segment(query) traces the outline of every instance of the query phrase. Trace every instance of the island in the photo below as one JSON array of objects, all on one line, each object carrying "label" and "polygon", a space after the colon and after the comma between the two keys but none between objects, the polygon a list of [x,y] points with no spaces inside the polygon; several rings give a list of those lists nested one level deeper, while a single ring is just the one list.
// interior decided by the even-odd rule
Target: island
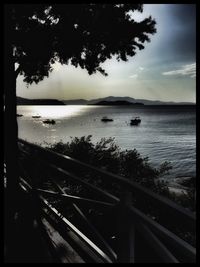
[{"label": "island", "polygon": [[[122,106],[126,105],[133,106],[139,106],[144,105],[143,103],[139,103],[139,102],[132,103],[128,101],[122,100],[111,101],[107,101],[103,100],[104,101],[100,101],[94,104],[91,105],[113,105]],[[92,104],[87,104],[90,105]]]},{"label": "island", "polygon": [[20,97],[17,97],[17,105],[65,105],[62,101],[54,99],[28,99]]}]

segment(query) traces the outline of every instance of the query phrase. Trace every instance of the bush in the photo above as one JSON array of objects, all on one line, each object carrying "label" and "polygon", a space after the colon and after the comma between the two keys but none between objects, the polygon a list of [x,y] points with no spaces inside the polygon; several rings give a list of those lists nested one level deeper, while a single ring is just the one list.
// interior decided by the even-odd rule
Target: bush
[{"label": "bush", "polygon": [[[195,209],[195,187],[191,188],[186,192],[181,195],[177,195],[169,191],[167,182],[160,179],[163,176],[169,173],[172,168],[170,162],[166,161],[160,164],[159,168],[155,168],[150,165],[148,157],[141,157],[141,156],[136,149],[122,151],[116,143],[114,138],[101,138],[101,140],[94,145],[91,140],[92,136],[89,135],[78,138],[78,137],[71,138],[71,141],[66,143],[60,142],[46,146],[51,150],[62,154],[70,156],[81,161],[92,165],[102,169],[121,176],[130,180],[138,183],[150,189],[155,192],[163,195],[171,199],[181,205],[194,211]],[[194,184],[194,178],[191,183]]]},{"label": "bush", "polygon": [[154,168],[150,166],[148,157],[144,158],[143,159],[136,149],[130,150],[121,151],[119,147],[116,144],[114,138],[101,138],[101,140],[94,145],[91,140],[92,135],[85,137],[85,136],[78,138],[79,137],[72,138],[71,142],[65,143],[61,142],[48,146],[48,148],[56,152],[71,156],[71,157],[113,173],[117,174],[133,181],[141,184],[157,192],[167,191],[167,182],[160,182],[159,179],[161,176],[166,174],[172,168],[169,162],[165,162],[161,164],[159,168]]},{"label": "bush", "polygon": [[[142,185],[155,192],[172,200],[178,204],[195,212],[195,179],[188,182],[192,187],[183,194],[179,195],[169,191],[167,182],[160,179],[163,176],[169,173],[172,168],[170,162],[165,161],[157,168],[152,167],[149,162],[149,157],[141,157],[141,156],[136,149],[122,151],[116,144],[114,138],[101,138],[101,140],[95,144],[91,141],[91,135],[87,136],[71,138],[71,141],[66,143],[60,142],[48,146],[47,148],[55,152],[70,156],[73,158],[92,165],[112,173],[117,174],[125,178]],[[104,182],[100,175],[94,177],[94,172],[83,172],[80,170],[75,170],[82,179],[107,191],[118,197],[122,194],[122,190],[116,182]],[[162,218],[162,210],[158,207],[153,207],[149,202],[144,199],[138,198],[140,199],[133,198],[133,205],[138,208],[149,216],[153,218],[170,229],[170,226],[174,231],[174,225],[172,228],[170,220],[166,220],[166,217]],[[73,180],[74,186],[67,179],[62,181],[62,185],[68,189],[67,193],[95,199],[98,196],[95,196],[89,191],[74,181]],[[101,211],[92,208],[88,210],[84,210],[88,215],[92,221],[98,224],[103,221],[99,219],[99,214],[103,215],[105,211]],[[195,244],[195,234],[188,232],[186,237],[185,235],[185,231],[178,224],[177,232],[183,239],[193,245]],[[111,229],[108,230],[109,234],[113,231],[113,223],[110,222],[111,226],[109,228],[106,221],[106,228]],[[101,227],[105,230],[105,225]]]}]

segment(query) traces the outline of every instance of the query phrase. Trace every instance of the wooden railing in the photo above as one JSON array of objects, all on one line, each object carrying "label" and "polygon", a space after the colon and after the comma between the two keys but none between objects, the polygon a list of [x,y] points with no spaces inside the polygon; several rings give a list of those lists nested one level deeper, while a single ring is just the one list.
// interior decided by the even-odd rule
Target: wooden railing
[{"label": "wooden railing", "polygon": [[19,147],[20,155],[19,159],[20,171],[20,184],[24,191],[29,192],[36,202],[38,206],[40,220],[42,225],[46,219],[59,233],[69,243],[85,262],[106,262],[110,263],[117,262],[163,262],[167,263],[190,262],[195,262],[196,258],[196,250],[192,241],[195,236],[195,225],[196,221],[195,214],[167,199],[125,178],[107,172],[67,156],[56,153],[34,144],[29,143],[23,140],[19,140]]}]

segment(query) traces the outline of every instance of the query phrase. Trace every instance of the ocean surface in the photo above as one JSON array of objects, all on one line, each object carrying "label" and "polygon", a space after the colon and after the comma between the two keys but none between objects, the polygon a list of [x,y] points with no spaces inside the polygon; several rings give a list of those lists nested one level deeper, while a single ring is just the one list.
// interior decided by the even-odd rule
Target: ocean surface
[{"label": "ocean surface", "polygon": [[[45,145],[45,142],[50,143],[54,143],[62,140],[63,142],[70,141],[72,137],[78,137],[92,135],[92,140],[94,143],[98,141],[103,137],[114,137],[117,144],[123,150],[136,148],[142,157],[149,157],[149,161],[153,166],[158,167],[163,161],[170,161],[173,169],[168,177],[170,179],[177,177],[196,176],[196,110],[194,106],[144,106],[140,107],[100,106],[64,106],[17,106],[17,114],[23,114],[23,116],[17,118],[18,122],[18,137],[38,144]],[[141,120],[141,124],[137,126],[130,126],[130,120],[136,116],[140,116]],[[44,124],[43,119],[54,119],[57,124]],[[101,117],[106,116],[113,119],[113,122],[102,122]],[[42,118],[31,118],[35,115],[40,115]]]}]

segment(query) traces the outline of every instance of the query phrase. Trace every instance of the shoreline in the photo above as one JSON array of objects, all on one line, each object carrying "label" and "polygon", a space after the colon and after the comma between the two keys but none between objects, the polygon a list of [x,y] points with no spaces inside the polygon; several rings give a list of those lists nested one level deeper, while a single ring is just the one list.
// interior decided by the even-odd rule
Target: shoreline
[{"label": "shoreline", "polygon": [[192,179],[196,179],[196,176],[179,176],[177,177],[172,179],[169,183],[168,187],[169,191],[178,195],[185,194],[187,194],[188,190],[189,190],[194,187],[188,186],[184,186],[182,183],[186,182]]}]

